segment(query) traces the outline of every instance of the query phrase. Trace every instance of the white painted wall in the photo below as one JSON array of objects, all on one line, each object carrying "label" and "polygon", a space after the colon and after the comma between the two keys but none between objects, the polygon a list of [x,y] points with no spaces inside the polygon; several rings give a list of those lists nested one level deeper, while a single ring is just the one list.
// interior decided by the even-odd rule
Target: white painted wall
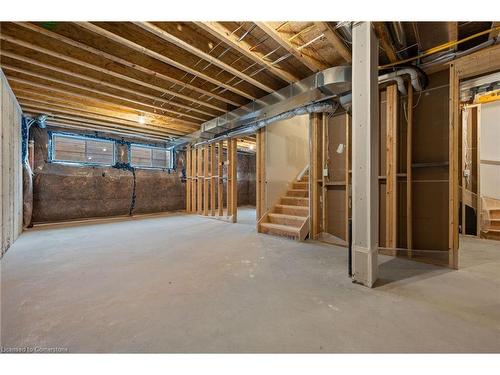
[{"label": "white painted wall", "polygon": [[309,115],[304,115],[285,120],[274,123],[266,127],[266,211],[274,206],[282,195],[284,195],[290,184],[309,163]]},{"label": "white painted wall", "polygon": [[[480,159],[484,161],[495,161],[500,163],[500,102],[494,102],[481,105],[481,120],[480,151]],[[481,196],[483,196],[500,199],[500,165],[496,165],[481,163],[480,174],[480,186]]]}]

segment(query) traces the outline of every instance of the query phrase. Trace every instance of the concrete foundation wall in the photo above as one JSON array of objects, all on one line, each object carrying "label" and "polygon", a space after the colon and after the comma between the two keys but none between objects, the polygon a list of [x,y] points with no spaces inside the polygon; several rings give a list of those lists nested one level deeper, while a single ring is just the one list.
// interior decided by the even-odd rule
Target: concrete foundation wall
[{"label": "concrete foundation wall", "polygon": [[[77,166],[48,162],[48,129],[33,128],[30,136],[35,140],[33,192],[33,223],[52,222],[89,218],[128,215],[132,204],[133,176],[131,171],[107,167]],[[179,150],[176,154],[176,169],[170,173],[164,170],[136,169],[136,196],[132,214],[141,214],[181,210],[185,210],[185,183],[182,178],[185,159],[185,153]],[[240,205],[255,205],[255,156],[239,154],[238,159],[238,175],[240,180],[238,186],[238,199]],[[106,134],[101,134],[108,138],[122,139]]]},{"label": "concrete foundation wall", "polygon": [[255,178],[256,174],[256,158],[255,154],[248,154],[238,153],[237,179],[238,181],[238,205],[241,206],[246,205],[255,206],[256,202],[256,182]]}]

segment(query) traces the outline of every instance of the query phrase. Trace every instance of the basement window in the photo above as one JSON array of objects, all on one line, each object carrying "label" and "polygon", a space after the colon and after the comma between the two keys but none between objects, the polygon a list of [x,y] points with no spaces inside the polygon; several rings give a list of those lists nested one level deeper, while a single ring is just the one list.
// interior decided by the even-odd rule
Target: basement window
[{"label": "basement window", "polygon": [[136,167],[143,168],[166,169],[172,169],[173,165],[172,150],[159,147],[140,145],[134,144],[130,146],[130,162],[131,166]]},{"label": "basement window", "polygon": [[49,148],[50,152],[49,158],[51,162],[67,163],[85,165],[110,166],[115,164],[115,143],[108,140],[90,137],[56,133],[51,133],[51,143]]}]

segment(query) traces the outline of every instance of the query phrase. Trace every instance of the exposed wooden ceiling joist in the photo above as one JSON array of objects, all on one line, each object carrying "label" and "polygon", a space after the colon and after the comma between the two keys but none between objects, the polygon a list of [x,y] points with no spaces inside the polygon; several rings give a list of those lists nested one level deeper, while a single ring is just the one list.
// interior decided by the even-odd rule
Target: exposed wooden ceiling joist
[{"label": "exposed wooden ceiling joist", "polygon": [[[70,57],[60,53],[49,50],[45,48],[34,45],[0,33],[0,39],[4,40],[47,55],[58,58],[77,65],[102,73],[139,85],[164,93],[169,91],[167,89],[135,79],[113,71]],[[180,97],[180,95],[172,92],[172,94]],[[187,97],[185,98],[189,100],[191,98]]]},{"label": "exposed wooden ceiling joist", "polygon": [[195,22],[195,25],[207,32],[240,53],[261,66],[267,68],[269,72],[273,74],[288,83],[291,83],[299,80],[300,78],[291,73],[279,68],[270,61],[266,60],[263,53],[258,52],[253,49],[253,46],[244,40],[240,40],[236,35],[225,28],[219,22]]},{"label": "exposed wooden ceiling joist", "polygon": [[85,123],[80,121],[76,121],[66,120],[58,118],[49,118],[44,122],[48,125],[62,128],[67,129],[74,129],[87,131],[104,132],[124,136],[144,138],[161,141],[167,141],[170,137],[166,135],[158,134],[142,130],[140,132],[125,128],[126,127],[116,127],[96,124],[90,123]]},{"label": "exposed wooden ceiling joist", "polygon": [[[73,95],[68,95],[63,92],[45,88],[43,85],[38,85],[35,83],[14,79],[12,82],[12,89],[16,95],[28,95],[28,96],[41,98],[45,100],[62,101],[75,108],[85,110],[86,107],[99,107],[106,110],[110,110],[113,115],[120,114],[119,118],[129,120],[134,124],[143,125],[139,123],[140,116],[136,113],[132,111],[127,111],[117,106],[103,105],[101,103],[90,98],[81,98],[77,101],[71,98]],[[195,128],[181,128],[177,126],[173,127],[161,118],[148,115],[144,115],[143,119],[145,120],[144,126],[159,126],[163,129],[171,130],[177,132],[186,134],[192,132]]]},{"label": "exposed wooden ceiling joist", "polygon": [[[458,22],[448,22],[448,41],[453,42],[457,41],[458,39]],[[453,50],[456,50],[457,48],[456,44],[455,46],[454,46],[449,49]]]},{"label": "exposed wooden ceiling joist", "polygon": [[178,46],[196,56],[211,63],[212,64],[228,72],[241,79],[246,81],[259,88],[269,93],[276,91],[272,88],[244,73],[243,73],[211,55],[200,50],[188,43],[178,38],[157,26],[149,22],[134,22],[134,24],[151,33],[165,40]]},{"label": "exposed wooden ceiling joist", "polygon": [[[491,31],[489,35],[489,39],[492,39],[497,38],[500,32],[500,30],[496,29],[496,30]],[[497,22],[492,22],[491,28],[495,28],[500,26],[500,21],[495,21]]]},{"label": "exposed wooden ceiling joist", "polygon": [[[74,96],[51,90],[52,89],[43,89],[33,90],[30,85],[19,85],[14,80],[13,91],[18,98],[31,99],[45,102],[46,104],[50,104],[70,106],[81,109],[88,112],[97,111],[94,113],[99,113],[116,116],[119,114],[118,118],[137,122],[138,118],[137,114],[133,111],[127,110],[115,105],[104,105],[100,102],[87,97],[79,98],[80,104],[76,105]],[[161,118],[156,116],[144,115],[144,119],[147,125],[156,126],[181,132],[192,132],[194,128],[188,128],[172,127]]]},{"label": "exposed wooden ceiling joist", "polygon": [[[102,96],[111,98],[127,103],[128,108],[133,109],[139,112],[148,112],[153,114],[157,114],[156,110],[161,110],[164,114],[159,114],[166,117],[173,122],[177,121],[181,125],[184,123],[196,123],[196,121],[203,122],[207,120],[207,118],[203,118],[193,115],[168,109],[141,101],[135,100],[111,93],[100,90],[98,90],[63,80],[37,73],[27,70],[4,64],[1,64],[2,68],[8,71],[18,72],[19,73],[44,80],[78,89],[83,91],[87,91]],[[173,114],[182,117],[178,119],[173,117],[169,117]],[[75,96],[83,96],[80,94],[74,93]],[[170,114],[168,117],[165,113]]]},{"label": "exposed wooden ceiling joist", "polygon": [[334,48],[342,57],[345,61],[349,63],[352,61],[352,57],[350,49],[347,47],[334,29],[328,22],[315,22],[318,28],[325,36],[327,40],[331,43]]},{"label": "exposed wooden ceiling joist", "polygon": [[90,31],[126,46],[131,49],[135,50],[184,71],[225,89],[250,100],[255,100],[255,97],[231,85],[229,85],[210,76],[172,59],[132,41],[89,22],[77,22],[78,25]]},{"label": "exposed wooden ceiling joist", "polygon": [[53,113],[48,114],[44,111],[33,109],[29,109],[29,107],[25,107],[22,112],[27,115],[35,118],[41,114],[46,114],[48,115],[47,120],[48,123],[56,121],[62,124],[67,124],[80,127],[78,128],[97,130],[95,131],[112,130],[124,133],[128,133],[140,135],[140,134],[149,135],[162,138],[163,139],[171,138],[173,135],[162,130],[158,131],[150,129],[146,129],[142,127],[136,128],[129,125],[121,125],[114,122],[109,122],[90,119],[73,115],[69,115],[58,113]]},{"label": "exposed wooden ceiling joist", "polygon": [[256,22],[257,26],[282,47],[313,72],[317,72],[326,68],[329,67],[305,54],[298,48],[289,41],[288,38],[283,37],[280,32],[266,22]]},{"label": "exposed wooden ceiling joist", "polygon": [[[28,63],[35,66],[44,68],[55,72],[74,77],[107,87],[128,93],[134,96],[138,96],[146,98],[154,102],[159,102],[170,106],[177,107],[209,116],[214,116],[214,113],[209,112],[161,98],[153,95],[151,95],[111,83],[91,77],[53,66],[30,58],[5,51],[3,51],[2,56],[14,59],[24,63]],[[166,108],[160,107],[162,110]]]},{"label": "exposed wooden ceiling joist", "polygon": [[391,63],[397,62],[398,60],[396,53],[396,50],[392,42],[391,38],[389,34],[386,26],[384,22],[374,22],[373,24],[374,30],[380,42],[380,44],[386,55]]},{"label": "exposed wooden ceiling joist", "polygon": [[[149,75],[155,78],[159,78],[168,82],[188,89],[199,93],[207,97],[206,98],[212,97],[217,100],[234,106],[238,106],[242,103],[235,102],[227,98],[210,91],[208,91],[175,78],[150,69],[103,51],[97,49],[64,36],[42,28],[31,23],[23,22],[17,22],[15,24],[36,32],[77,48],[84,50],[88,52],[105,58],[109,60]],[[167,89],[167,88],[156,86],[162,91],[170,95],[174,95],[187,100],[224,112],[228,108],[213,105],[206,100],[195,100],[191,97]]]},{"label": "exposed wooden ceiling joist", "polygon": [[161,127],[150,125],[145,125],[143,126],[137,122],[121,118],[119,115],[113,116],[108,116],[85,111],[80,108],[66,106],[52,105],[54,104],[48,105],[31,100],[21,100],[20,104],[23,110],[34,110],[40,113],[44,113],[48,115],[57,114],[63,114],[75,117],[76,118],[84,118],[118,124],[126,125],[132,128],[147,130],[157,130],[162,131],[172,136],[180,136],[185,134],[185,133]]}]

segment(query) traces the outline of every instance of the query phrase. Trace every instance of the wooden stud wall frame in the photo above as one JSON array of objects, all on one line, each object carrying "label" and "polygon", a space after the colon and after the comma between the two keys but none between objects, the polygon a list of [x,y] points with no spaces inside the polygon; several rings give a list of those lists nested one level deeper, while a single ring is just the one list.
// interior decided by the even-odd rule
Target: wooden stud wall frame
[{"label": "wooden stud wall frame", "polygon": [[[266,151],[266,130],[262,128],[257,131],[256,136],[256,218],[257,218],[256,222],[258,223],[260,219],[265,215],[266,209],[265,191],[266,187],[266,157],[265,159]],[[259,228],[257,223],[257,229]]]},{"label": "wooden stud wall frame", "polygon": [[[196,147],[188,145],[186,149],[186,212],[224,220],[231,222],[237,222],[237,139],[231,139],[225,142],[221,141]],[[226,205],[224,205],[224,198],[226,198]]]},{"label": "wooden stud wall frame", "polygon": [[[461,206],[460,225],[462,235],[470,235],[476,237],[480,237],[481,227],[481,209],[480,186],[480,129],[481,105],[466,105],[462,107],[459,137],[459,141],[461,148],[459,164],[461,164],[461,171],[459,181],[460,200]],[[467,212],[467,207],[473,209],[476,215],[475,221],[470,228]]]},{"label": "wooden stud wall frame", "polygon": [[326,113],[311,117],[312,150],[319,160],[311,159],[313,175],[311,178],[312,190],[311,216],[314,229],[313,233],[314,237],[325,242],[345,246],[348,242],[348,220],[351,214],[350,209],[351,154],[350,150],[351,128],[351,118],[349,114],[343,113],[332,115]]},{"label": "wooden stud wall frame", "polygon": [[[380,214],[379,221],[380,233],[379,244],[381,253],[411,258],[420,261],[448,265],[447,260],[443,262],[444,256],[448,254],[447,241],[447,202],[441,198],[446,195],[449,183],[447,173],[448,164],[447,144],[451,133],[448,127],[446,108],[448,101],[447,93],[448,83],[445,73],[431,77],[432,83],[428,91],[419,94],[420,107],[415,105],[413,86],[408,83],[406,96],[400,95],[394,85],[382,88],[380,94],[380,145],[379,196]],[[350,197],[351,185],[351,139],[350,116],[345,113],[332,115],[310,115],[311,146],[311,228],[312,238],[345,246],[348,242],[346,223],[351,216]],[[433,110],[441,110],[440,116],[432,120]],[[435,225],[424,225],[432,215]],[[424,231],[430,232],[429,238],[422,239]],[[415,230],[420,238],[415,241]]]},{"label": "wooden stud wall frame", "polygon": [[449,152],[450,157],[449,174],[450,181],[449,188],[449,237],[448,241],[449,259],[449,266],[458,270],[459,264],[458,252],[459,246],[459,237],[458,233],[459,225],[459,206],[460,202],[459,193],[459,180],[461,172],[461,168],[459,168],[459,140],[460,118],[460,105],[459,101],[460,87],[460,81],[469,78],[477,76],[484,75],[500,70],[500,45],[497,44],[474,53],[460,58],[450,63],[449,77],[450,81],[449,94],[449,108],[450,132],[451,134]]}]

